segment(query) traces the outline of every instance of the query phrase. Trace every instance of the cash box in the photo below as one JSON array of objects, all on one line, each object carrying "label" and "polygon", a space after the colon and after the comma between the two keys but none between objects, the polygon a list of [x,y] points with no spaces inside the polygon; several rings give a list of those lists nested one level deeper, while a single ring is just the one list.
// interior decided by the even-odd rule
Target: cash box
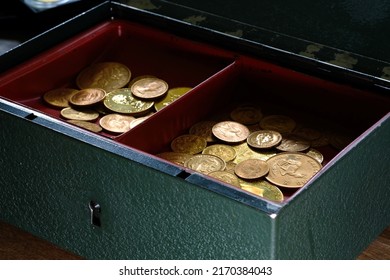
[{"label": "cash box", "polygon": [[[390,116],[389,81],[373,72],[386,67],[383,61],[353,54],[270,31],[218,15],[176,4],[172,1],[106,1],[34,38],[2,56],[3,68],[8,68],[0,75],[1,195],[0,219],[8,222],[88,259],[354,259],[390,223],[390,183],[389,162]],[[301,188],[283,189],[284,201],[274,201],[159,157],[158,154],[168,150],[173,139],[188,132],[193,125],[201,121],[225,117],[238,104],[257,104],[264,115],[288,115],[305,127],[331,131],[345,142],[318,148],[324,155],[323,167]],[[132,76],[153,75],[166,81],[170,88],[191,87],[187,93],[124,134],[92,132],[68,123],[62,118],[58,109],[49,106],[41,99],[44,93],[55,88],[75,86],[75,79],[82,69],[97,62],[119,62],[129,67]],[[343,59],[331,63],[320,57],[332,57],[336,53],[342,54]],[[25,61],[14,66],[12,58],[17,56]],[[46,50],[34,52],[30,47],[38,45]],[[234,26],[236,32],[225,31]]]}]

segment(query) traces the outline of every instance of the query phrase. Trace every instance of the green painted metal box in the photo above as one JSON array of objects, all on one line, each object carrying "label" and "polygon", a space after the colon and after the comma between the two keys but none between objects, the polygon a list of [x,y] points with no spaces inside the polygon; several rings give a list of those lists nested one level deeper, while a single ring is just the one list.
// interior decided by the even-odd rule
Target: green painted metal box
[{"label": "green painted metal box", "polygon": [[[260,21],[254,25],[225,13],[230,7],[218,14],[212,6],[179,5],[173,1],[113,1],[100,4],[26,42],[14,50],[0,57],[4,71],[0,76],[0,184],[1,190],[0,219],[15,225],[89,259],[354,259],[390,223],[390,183],[389,164],[390,114],[389,83],[386,76],[387,62],[371,56],[344,51],[266,29]],[[283,190],[285,198],[282,202],[275,202],[161,158],[157,154],[168,149],[172,140],[187,131],[194,124],[242,102],[258,103],[265,114],[287,114],[306,124],[324,124],[350,140],[338,150],[328,145],[322,149],[325,156],[324,167],[300,189]],[[130,67],[133,75],[153,74],[166,80],[171,87],[189,86],[192,90],[126,133],[91,132],[68,123],[61,117],[59,110],[47,106],[42,99],[42,94],[54,88],[73,85],[76,75],[86,66],[103,61],[118,61]],[[24,62],[13,65],[13,59],[23,57]],[[38,45],[46,50],[34,52],[31,47]]]}]

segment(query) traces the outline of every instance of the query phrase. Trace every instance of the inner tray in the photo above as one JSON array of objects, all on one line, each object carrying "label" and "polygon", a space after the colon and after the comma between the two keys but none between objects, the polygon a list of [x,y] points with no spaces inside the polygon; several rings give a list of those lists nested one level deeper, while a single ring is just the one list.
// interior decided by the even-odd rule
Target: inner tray
[{"label": "inner tray", "polygon": [[[234,61],[231,54],[220,49],[214,48],[208,45],[195,42],[134,23],[126,21],[115,20],[105,22],[47,51],[15,68],[1,77],[0,96],[62,120],[60,109],[50,106],[42,100],[44,93],[54,89],[66,87],[77,89],[76,80],[78,74],[85,68],[95,63],[102,62],[118,62],[127,66],[131,70],[131,79],[144,75],[153,75],[167,82],[170,88],[181,87],[187,87],[194,88]],[[102,135],[114,138],[119,134],[102,131]]]}]

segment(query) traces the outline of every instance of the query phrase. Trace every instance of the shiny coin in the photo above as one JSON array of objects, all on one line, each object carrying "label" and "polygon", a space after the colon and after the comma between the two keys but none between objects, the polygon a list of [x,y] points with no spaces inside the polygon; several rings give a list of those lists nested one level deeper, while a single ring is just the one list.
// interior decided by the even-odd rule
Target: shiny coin
[{"label": "shiny coin", "polygon": [[284,200],[284,196],[281,190],[276,186],[262,179],[258,179],[260,180],[252,181],[248,181],[240,180],[240,185],[242,189],[251,193],[269,200],[277,202],[281,202]]},{"label": "shiny coin", "polygon": [[322,163],[324,159],[324,156],[317,150],[313,148],[311,148],[305,153],[308,155],[312,157],[318,161],[320,163]]},{"label": "shiny coin", "polygon": [[216,124],[212,127],[212,132],[215,137],[225,142],[232,143],[237,143],[246,140],[249,134],[249,129],[244,125],[237,122],[231,121],[223,121]]},{"label": "shiny coin", "polygon": [[67,119],[74,120],[91,121],[95,120],[99,117],[99,113],[93,110],[87,109],[76,109],[69,107],[62,109],[60,113],[62,117],[66,118]]},{"label": "shiny coin", "polygon": [[230,114],[230,116],[232,120],[240,123],[245,125],[249,125],[257,123],[261,120],[262,116],[263,116],[261,112],[258,108],[251,106],[240,106],[233,110]]},{"label": "shiny coin", "polygon": [[117,114],[109,114],[104,116],[100,119],[99,123],[105,130],[116,133],[123,133],[128,131],[131,129],[130,125],[131,121],[135,119],[134,117]]},{"label": "shiny coin", "polygon": [[276,146],[276,149],[280,151],[291,152],[298,152],[307,150],[310,146],[310,142],[300,137],[293,134],[288,134],[290,135],[284,135],[283,138],[278,146]]},{"label": "shiny coin", "polygon": [[208,175],[219,180],[237,187],[240,187],[239,179],[238,178],[235,174],[225,171],[214,171],[208,174]]},{"label": "shiny coin", "polygon": [[304,186],[322,167],[318,161],[311,157],[303,153],[297,152],[294,153],[290,152],[285,152],[276,155],[268,159],[267,162],[270,169],[266,179],[272,183],[278,186],[289,188],[300,188]]},{"label": "shiny coin", "polygon": [[76,82],[77,86],[81,89],[92,88],[101,88],[108,92],[126,86],[130,80],[131,76],[131,72],[127,66],[120,63],[114,62],[103,62],[94,64],[82,70],[77,77]]},{"label": "shiny coin", "polygon": [[247,159],[253,158],[262,160],[266,160],[271,157],[277,154],[275,153],[277,152],[266,150],[254,150],[249,147],[246,142],[242,143],[243,144],[233,146],[233,147],[236,151],[236,157],[233,161],[234,163],[238,163]]},{"label": "shiny coin", "polygon": [[288,132],[292,132],[296,126],[296,122],[291,118],[287,116],[281,115],[271,115],[264,117],[260,122],[260,127],[265,130],[272,130],[277,131],[282,134]]},{"label": "shiny coin", "polygon": [[158,111],[164,108],[169,105],[173,102],[178,99],[192,89],[193,88],[187,87],[176,87],[178,88],[173,88],[169,89],[166,95],[161,100],[157,101],[155,101],[155,103],[154,107],[156,111]]},{"label": "shiny coin", "polygon": [[279,132],[271,130],[261,130],[253,132],[248,136],[247,140],[247,144],[252,147],[261,149],[274,147],[275,146],[279,144],[282,140],[282,136]]},{"label": "shiny coin", "polygon": [[69,101],[73,94],[74,96],[74,94],[79,91],[77,89],[67,88],[57,88],[59,89],[54,89],[47,92],[43,95],[43,99],[49,104],[53,106],[62,108],[69,107]]},{"label": "shiny coin", "polygon": [[133,83],[131,87],[131,92],[136,96],[143,99],[155,99],[160,97],[166,94],[168,90],[168,84],[163,80],[156,78],[143,78]]},{"label": "shiny coin", "polygon": [[86,121],[76,120],[68,120],[68,122],[75,125],[93,132],[97,133],[102,131],[102,127],[97,124]]},{"label": "shiny coin", "polygon": [[150,117],[151,116],[146,116],[142,117],[139,117],[134,119],[130,124],[131,129],[138,125]]},{"label": "shiny coin", "polygon": [[221,171],[225,169],[226,163],[220,158],[216,156],[199,154],[200,155],[195,155],[193,156],[189,159],[185,161],[184,166],[191,169],[199,172],[204,174],[208,174],[215,171]]},{"label": "shiny coin", "polygon": [[183,153],[173,152],[165,152],[155,155],[157,156],[171,162],[184,166],[184,162],[190,158],[192,157],[192,155]]},{"label": "shiny coin", "polygon": [[86,88],[88,89],[83,89],[72,95],[69,101],[72,104],[78,106],[88,106],[93,105],[98,103],[104,99],[106,95],[106,93],[103,89],[97,88]]},{"label": "shiny coin", "polygon": [[191,134],[197,135],[205,138],[207,142],[212,142],[216,139],[213,137],[212,128],[218,122],[214,121],[202,121],[197,123],[196,123],[190,127],[189,132]]},{"label": "shiny coin", "polygon": [[196,135],[186,134],[176,137],[171,143],[171,147],[172,151],[190,154],[197,154],[203,151],[203,150],[207,145],[206,139]]},{"label": "shiny coin", "polygon": [[267,162],[262,160],[256,159],[247,159],[237,164],[234,171],[237,176],[243,179],[257,179],[264,176],[269,172],[269,168]]},{"label": "shiny coin", "polygon": [[206,154],[218,156],[226,162],[231,161],[236,157],[236,152],[234,148],[230,146],[222,144],[215,144],[205,148],[202,152],[202,154]]},{"label": "shiny coin", "polygon": [[130,83],[128,84],[128,88],[132,88],[130,87],[137,81],[144,78],[156,78],[155,76],[151,75],[141,75],[143,76],[138,76],[130,80]]},{"label": "shiny coin", "polygon": [[154,103],[153,101],[147,101],[141,100],[134,96],[129,88],[121,88],[112,91],[108,93],[104,100],[104,106],[114,112],[135,115],[143,114],[150,110],[153,107]]},{"label": "shiny coin", "polygon": [[226,166],[224,171],[229,172],[235,174],[234,171],[235,167],[237,164],[231,161],[227,161],[229,162],[226,162]]}]

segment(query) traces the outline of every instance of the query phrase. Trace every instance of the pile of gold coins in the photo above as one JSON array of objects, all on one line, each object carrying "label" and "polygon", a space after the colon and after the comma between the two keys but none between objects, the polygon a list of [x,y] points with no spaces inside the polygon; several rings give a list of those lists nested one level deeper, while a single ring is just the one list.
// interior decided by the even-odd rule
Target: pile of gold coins
[{"label": "pile of gold coins", "polygon": [[261,197],[278,202],[283,202],[285,198],[284,193],[290,193],[304,186],[322,167],[324,156],[316,148],[327,146],[342,148],[340,139],[307,126],[298,125],[294,119],[286,115],[273,115],[263,116],[262,112],[258,107],[250,105],[240,105],[231,111],[228,117],[223,120],[207,120],[196,123],[190,128],[187,134],[181,135],[173,139],[170,146],[171,150],[157,154],[156,156],[185,167],[207,175]]},{"label": "pile of gold coins", "polygon": [[43,98],[46,103],[57,108],[61,108],[61,117],[65,118],[68,122],[94,132],[101,132],[104,128],[104,131],[116,134],[125,133],[149,117],[155,112],[160,110],[179,98],[192,88],[186,87],[169,88],[168,83],[163,80],[151,75],[138,76],[132,79],[130,70],[126,65],[116,62],[100,62],[87,67],[80,72],[77,77],[76,82],[78,89],[70,88],[57,88],[44,93]]}]

